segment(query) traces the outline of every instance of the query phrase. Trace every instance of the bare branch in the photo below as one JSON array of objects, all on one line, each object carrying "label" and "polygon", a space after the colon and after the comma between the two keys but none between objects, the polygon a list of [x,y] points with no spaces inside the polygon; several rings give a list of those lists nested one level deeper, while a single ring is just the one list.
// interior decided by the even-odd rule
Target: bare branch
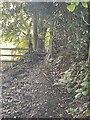
[{"label": "bare branch", "polygon": [[84,17],[83,12],[81,12],[82,18],[82,19],[86,24],[90,26],[90,24],[86,21]]},{"label": "bare branch", "polygon": [[25,32],[21,31],[26,37],[27,35]]}]

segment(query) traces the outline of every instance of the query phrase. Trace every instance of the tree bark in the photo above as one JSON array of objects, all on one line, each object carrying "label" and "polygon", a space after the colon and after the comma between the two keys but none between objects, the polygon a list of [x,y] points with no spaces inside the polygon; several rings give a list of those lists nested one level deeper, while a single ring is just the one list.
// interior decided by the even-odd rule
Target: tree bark
[{"label": "tree bark", "polygon": [[39,23],[40,21],[39,30],[39,34],[41,35],[41,39],[40,37],[38,42],[39,42],[38,48],[41,52],[44,51],[45,51],[45,38],[47,30],[47,29],[44,25],[44,23],[42,15],[40,15],[40,19]]},{"label": "tree bark", "polygon": [[89,13],[88,20],[88,24],[89,22],[88,29],[88,35],[89,33],[88,44],[87,42],[88,46],[88,62],[90,65],[90,1],[88,4],[88,15]]},{"label": "tree bark", "polygon": [[34,40],[34,49],[37,50],[38,44],[38,38],[37,25],[37,15],[36,11],[34,11],[33,16],[33,28]]},{"label": "tree bark", "polygon": [[50,35],[50,46],[49,53],[52,58],[53,55],[53,42],[54,30],[54,20],[51,21],[51,22]]},{"label": "tree bark", "polygon": [[31,35],[30,34],[29,43],[29,54],[32,53],[33,49],[33,47],[31,39]]},{"label": "tree bark", "polygon": [[33,51],[33,47],[31,39],[30,30],[29,28],[27,35],[25,36],[27,36],[28,44],[28,48],[29,48],[28,52],[29,54]]},{"label": "tree bark", "polygon": [[88,62],[90,65],[90,44],[89,42],[88,54]]}]

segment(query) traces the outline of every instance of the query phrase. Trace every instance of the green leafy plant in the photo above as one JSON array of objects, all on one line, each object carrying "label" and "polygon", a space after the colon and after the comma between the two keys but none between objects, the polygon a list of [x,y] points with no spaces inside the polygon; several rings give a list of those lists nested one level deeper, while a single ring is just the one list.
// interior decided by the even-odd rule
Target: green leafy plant
[{"label": "green leafy plant", "polygon": [[[75,2],[71,3],[71,4],[67,6],[67,9],[71,12],[73,12],[75,10],[76,6],[77,6],[81,3],[80,2]],[[85,8],[88,8],[88,6],[87,2],[81,2],[82,6]]]},{"label": "green leafy plant", "polygon": [[76,92],[75,98],[77,99],[81,97],[82,96],[87,96],[88,94],[88,90],[90,86],[90,82],[88,81],[88,77],[87,74],[83,81],[80,85],[81,85],[81,88],[76,90],[75,92]]},{"label": "green leafy plant", "polygon": [[90,78],[89,74],[90,66],[84,61],[81,62],[75,65],[72,65],[68,70],[63,73],[65,74],[63,74],[61,79],[63,79],[63,86],[64,84],[68,92],[74,92],[75,90],[75,98],[77,99],[88,95],[88,89],[90,88],[90,84],[89,80]]}]

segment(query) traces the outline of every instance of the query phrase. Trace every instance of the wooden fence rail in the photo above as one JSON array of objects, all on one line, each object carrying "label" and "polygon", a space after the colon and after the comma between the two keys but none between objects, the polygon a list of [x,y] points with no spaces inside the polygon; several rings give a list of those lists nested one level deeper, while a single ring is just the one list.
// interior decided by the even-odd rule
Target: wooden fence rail
[{"label": "wooden fence rail", "polygon": [[25,55],[26,54],[22,55],[11,55],[1,54],[0,56],[29,56],[27,54]]},{"label": "wooden fence rail", "polygon": [[29,50],[29,48],[0,48],[0,50]]},{"label": "wooden fence rail", "polygon": [[[19,51],[25,50],[29,51],[29,48],[0,48],[0,50],[9,50],[11,51],[16,50],[14,51],[21,50]],[[24,56],[27,56],[31,54],[10,54],[12,55],[8,54],[0,54],[0,56],[7,56],[16,57],[14,56],[18,57],[22,56],[20,57]],[[19,60],[0,60],[0,62],[19,62]]]},{"label": "wooden fence rail", "polygon": [[0,60],[1,63],[14,63],[19,62],[19,60]]}]

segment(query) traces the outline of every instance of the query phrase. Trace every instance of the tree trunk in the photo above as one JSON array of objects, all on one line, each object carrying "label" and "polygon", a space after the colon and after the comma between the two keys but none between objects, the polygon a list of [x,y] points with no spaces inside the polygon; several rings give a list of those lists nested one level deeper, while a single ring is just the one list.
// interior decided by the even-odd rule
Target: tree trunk
[{"label": "tree trunk", "polygon": [[88,14],[89,12],[88,21],[89,25],[88,26],[88,35],[89,33],[88,44],[87,42],[88,46],[88,62],[90,65],[90,1],[88,4]]},{"label": "tree trunk", "polygon": [[34,40],[34,49],[37,50],[38,44],[38,38],[37,25],[37,15],[36,11],[34,11],[33,16],[33,28]]},{"label": "tree trunk", "polygon": [[31,36],[29,39],[29,54],[32,53],[33,49],[32,41],[31,40]]},{"label": "tree trunk", "polygon": [[30,30],[29,28],[27,35],[28,45],[29,50],[28,51],[29,55],[33,50],[33,47],[31,39]]},{"label": "tree trunk", "polygon": [[90,65],[90,44],[89,42],[88,54],[88,62]]},{"label": "tree trunk", "polygon": [[39,34],[41,35],[39,39],[39,43],[38,48],[41,52],[44,51],[45,51],[45,37],[47,30],[48,29],[44,26],[44,22],[42,16],[43,15],[40,15],[40,19],[39,30]]},{"label": "tree trunk", "polygon": [[[88,68],[90,71],[90,1],[88,4],[88,14],[89,12],[88,21],[89,25],[88,26],[88,35],[89,33],[88,44],[87,42],[88,46],[88,61],[87,59],[88,64]],[[88,92],[89,102],[88,107],[88,111],[89,115],[86,116],[90,116],[90,86],[89,84]],[[89,77],[90,79],[90,74],[89,73],[88,79]],[[89,78],[88,81],[89,83],[90,81],[90,80]]]},{"label": "tree trunk", "polygon": [[53,58],[53,39],[54,27],[54,20],[51,20],[50,31],[50,38],[49,49],[47,57],[47,61],[51,58]]}]

